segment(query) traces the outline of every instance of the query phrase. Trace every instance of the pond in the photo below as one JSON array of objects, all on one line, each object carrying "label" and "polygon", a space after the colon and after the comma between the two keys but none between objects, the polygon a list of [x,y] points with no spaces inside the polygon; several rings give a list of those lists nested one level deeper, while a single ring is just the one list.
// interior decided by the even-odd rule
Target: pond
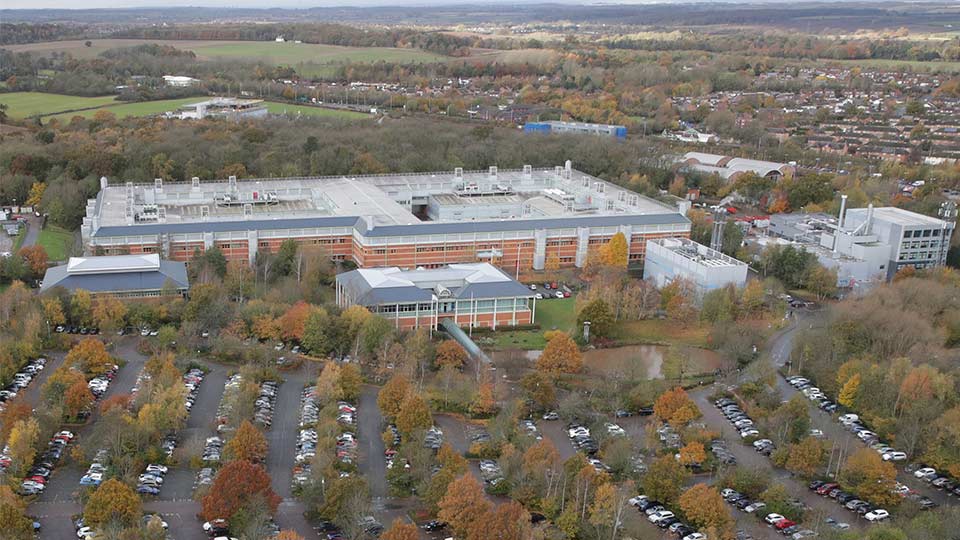
[{"label": "pond", "polygon": [[[600,376],[620,375],[632,379],[648,378],[653,379],[663,378],[662,367],[664,360],[672,347],[659,345],[630,345],[620,347],[588,350],[583,353],[583,363],[586,371],[590,374]],[[499,370],[504,370],[509,378],[521,377],[524,371],[530,368],[543,351],[536,350],[501,350],[488,353]],[[697,348],[683,348],[680,352],[689,356],[690,360],[690,374],[712,372],[721,367],[721,356],[714,351]]]}]

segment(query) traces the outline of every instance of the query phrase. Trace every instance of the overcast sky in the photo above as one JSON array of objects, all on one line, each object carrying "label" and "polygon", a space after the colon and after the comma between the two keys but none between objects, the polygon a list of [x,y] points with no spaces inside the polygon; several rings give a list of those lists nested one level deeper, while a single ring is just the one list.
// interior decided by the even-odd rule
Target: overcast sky
[{"label": "overcast sky", "polygon": [[[328,0],[165,0],[87,0],[80,2],[76,0],[0,0],[0,9],[78,9],[187,6],[206,7],[219,7],[266,8],[280,7],[287,8],[300,8],[342,6],[414,5],[435,5],[476,3],[481,4],[488,3],[488,0]],[[539,3],[550,0],[494,0],[499,3]],[[643,0],[613,0],[613,3],[639,3]],[[566,3],[574,3],[574,0],[559,0]],[[658,0],[667,2],[671,0]]]}]

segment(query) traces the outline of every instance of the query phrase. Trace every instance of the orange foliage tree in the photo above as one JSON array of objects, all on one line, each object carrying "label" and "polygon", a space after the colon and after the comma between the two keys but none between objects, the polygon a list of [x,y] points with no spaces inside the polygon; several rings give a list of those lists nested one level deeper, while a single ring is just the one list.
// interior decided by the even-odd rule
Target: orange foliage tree
[{"label": "orange foliage tree", "polygon": [[450,366],[459,369],[462,367],[467,358],[466,352],[456,341],[450,340],[445,340],[436,346],[436,363],[439,368]]},{"label": "orange foliage tree", "polygon": [[654,405],[654,412],[659,419],[669,423],[675,427],[680,427],[684,426],[701,415],[700,410],[682,387],[676,387],[665,392],[658,397]]},{"label": "orange foliage tree", "polygon": [[220,469],[215,478],[209,494],[202,498],[202,514],[205,520],[209,520],[232,517],[236,512],[251,502],[260,498],[266,502],[270,513],[275,513],[281,498],[272,490],[270,477],[263,467],[244,460],[236,460],[230,462]]},{"label": "orange foliage tree", "polygon": [[548,342],[537,362],[537,369],[550,374],[569,373],[579,372],[582,368],[582,356],[576,343],[568,334],[561,332],[548,332]]},{"label": "orange foliage tree", "polygon": [[491,505],[484,494],[483,489],[474,477],[469,473],[461,476],[450,483],[445,494],[438,504],[439,509],[438,518],[448,524],[457,536],[466,537],[470,532],[475,530],[477,523],[482,524]]}]

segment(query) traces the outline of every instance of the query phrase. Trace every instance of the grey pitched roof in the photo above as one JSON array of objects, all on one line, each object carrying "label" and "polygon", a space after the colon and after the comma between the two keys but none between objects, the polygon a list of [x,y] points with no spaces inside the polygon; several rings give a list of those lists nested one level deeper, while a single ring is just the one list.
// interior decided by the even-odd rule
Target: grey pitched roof
[{"label": "grey pitched roof", "polygon": [[354,227],[367,237],[401,236],[427,234],[446,234],[496,232],[546,228],[553,229],[576,227],[595,227],[625,225],[687,224],[690,220],[678,213],[590,216],[571,216],[560,218],[498,220],[467,222],[429,222],[407,225],[382,225],[369,229],[365,220],[352,216],[297,218],[267,220],[217,221],[186,223],[171,223],[101,227],[94,233],[95,237],[150,235],[165,233],[186,233],[289,229],[321,227]]},{"label": "grey pitched roof", "polygon": [[41,291],[46,291],[56,287],[63,287],[69,290],[83,289],[94,293],[133,292],[145,290],[161,290],[169,279],[178,288],[187,288],[189,285],[185,263],[170,261],[161,261],[159,270],[139,271],[73,275],[68,274],[66,265],[50,267],[45,274]]},{"label": "grey pitched roof", "polygon": [[678,213],[665,213],[661,214],[588,216],[571,216],[560,218],[502,220],[492,221],[460,222],[441,223],[432,222],[410,225],[399,225],[379,226],[371,230],[361,230],[367,237],[402,236],[425,234],[435,234],[509,231],[535,229],[555,229],[575,227],[597,227],[625,225],[687,224],[691,222],[684,216]]},{"label": "grey pitched roof", "polygon": [[340,227],[355,226],[359,218],[354,216],[328,216],[324,217],[296,218],[261,220],[216,221],[184,223],[162,223],[138,225],[114,226],[106,226],[99,229],[94,233],[95,237],[150,235],[165,233],[227,232],[234,231],[263,230],[290,229],[320,227]]}]

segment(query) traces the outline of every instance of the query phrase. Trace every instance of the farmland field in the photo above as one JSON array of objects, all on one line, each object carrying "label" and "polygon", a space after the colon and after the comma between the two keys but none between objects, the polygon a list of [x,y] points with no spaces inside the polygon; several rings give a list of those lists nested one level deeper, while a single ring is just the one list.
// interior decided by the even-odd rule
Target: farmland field
[{"label": "farmland field", "polygon": [[306,64],[334,64],[348,61],[357,63],[381,61],[404,63],[433,62],[445,61],[448,57],[418,49],[389,48],[385,47],[348,47],[318,44],[281,43],[260,41],[224,41],[108,39],[104,40],[92,40],[90,47],[86,47],[81,40],[10,45],[4,48],[17,52],[29,52],[46,55],[58,52],[66,52],[81,58],[94,57],[111,48],[126,47],[150,43],[169,45],[180,49],[193,51],[199,59],[247,59],[285,65]]},{"label": "farmland field", "polygon": [[187,98],[155,101],[125,103],[106,106],[99,108],[70,113],[58,114],[44,117],[44,121],[55,118],[66,123],[75,116],[80,116],[84,118],[91,118],[99,111],[103,110],[111,112],[119,118],[134,116],[147,116],[172,111],[182,105],[203,101],[210,98],[202,97]]},{"label": "farmland field", "polygon": [[284,114],[292,116],[301,115],[308,116],[331,117],[350,119],[359,119],[368,118],[371,116],[364,113],[347,110],[341,110],[299,105],[295,105],[284,103],[267,101],[265,104],[268,111],[272,114]]},{"label": "farmland field", "polygon": [[71,110],[100,107],[116,102],[114,96],[91,97],[83,97],[34,92],[17,92],[0,94],[0,102],[8,106],[7,114],[12,118],[19,119],[41,114],[48,114]]}]

